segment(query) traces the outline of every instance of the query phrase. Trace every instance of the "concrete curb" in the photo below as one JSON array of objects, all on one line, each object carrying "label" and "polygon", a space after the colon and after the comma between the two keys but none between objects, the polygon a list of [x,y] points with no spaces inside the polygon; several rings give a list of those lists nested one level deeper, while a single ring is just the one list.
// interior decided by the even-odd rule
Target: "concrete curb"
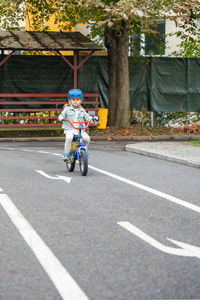
[{"label": "concrete curb", "polygon": [[[181,141],[196,140],[200,140],[200,135],[196,136],[186,136],[188,135],[182,136],[174,136],[160,135],[158,136],[91,136],[91,141],[131,141],[135,142],[150,141]],[[64,141],[65,137],[64,136],[62,137],[7,137],[9,138],[0,137],[0,142],[27,142],[42,141],[47,142],[60,141]]]},{"label": "concrete curb", "polygon": [[179,158],[174,156],[167,155],[154,152],[148,150],[144,150],[135,148],[131,148],[128,144],[125,148],[125,151],[134,153],[142,155],[159,159],[166,160],[172,162],[179,163],[185,165],[191,166],[193,167],[200,168],[200,163],[198,162],[188,160]]},{"label": "concrete curb", "polygon": [[42,142],[47,142],[60,141],[64,141],[65,138],[63,137],[17,137],[15,138],[0,138],[0,142],[33,142],[37,141]]},{"label": "concrete curb", "polygon": [[[113,142],[125,142],[129,143],[123,148],[123,150],[155,158],[165,160],[182,164],[198,168],[200,168],[200,163],[196,161],[188,160],[168,155],[158,153],[147,150],[139,149],[132,147],[131,146],[130,142],[133,142],[133,144],[137,144],[139,142],[154,142],[171,141],[169,142],[181,141],[200,140],[200,136],[186,136],[188,135],[182,136],[167,136],[161,135],[159,136],[106,136],[108,137],[100,136],[91,136],[91,141],[96,142],[100,141],[108,143],[111,142],[111,146]],[[64,143],[65,137],[18,137],[0,138],[0,142],[60,142]]]}]

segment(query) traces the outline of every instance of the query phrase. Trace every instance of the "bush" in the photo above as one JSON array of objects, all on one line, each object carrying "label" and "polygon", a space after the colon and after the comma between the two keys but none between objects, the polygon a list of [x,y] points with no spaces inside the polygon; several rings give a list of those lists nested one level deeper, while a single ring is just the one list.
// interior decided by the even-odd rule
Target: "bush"
[{"label": "bush", "polygon": [[156,113],[156,125],[158,126],[177,127],[183,126],[186,125],[192,125],[192,124],[200,122],[200,113],[188,112],[182,112],[184,113],[178,112],[158,112],[160,113]]},{"label": "bush", "polygon": [[151,124],[150,117],[151,119],[151,112],[147,111],[143,108],[142,107],[142,111],[137,111],[135,110],[131,112],[131,123],[132,125],[137,124],[141,125],[142,126],[150,126]]}]

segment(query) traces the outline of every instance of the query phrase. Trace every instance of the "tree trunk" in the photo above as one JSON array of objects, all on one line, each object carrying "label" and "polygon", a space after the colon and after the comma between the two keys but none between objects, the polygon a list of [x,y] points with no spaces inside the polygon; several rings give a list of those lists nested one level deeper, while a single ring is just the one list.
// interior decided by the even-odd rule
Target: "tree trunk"
[{"label": "tree trunk", "polygon": [[129,85],[129,65],[128,60],[129,40],[128,31],[127,31],[125,22],[122,22],[121,30],[114,30],[107,28],[105,31],[105,35],[104,42],[106,47],[108,51],[108,65],[109,87],[109,91],[108,116],[108,125],[113,126],[125,128],[129,127],[130,123],[130,108]]}]

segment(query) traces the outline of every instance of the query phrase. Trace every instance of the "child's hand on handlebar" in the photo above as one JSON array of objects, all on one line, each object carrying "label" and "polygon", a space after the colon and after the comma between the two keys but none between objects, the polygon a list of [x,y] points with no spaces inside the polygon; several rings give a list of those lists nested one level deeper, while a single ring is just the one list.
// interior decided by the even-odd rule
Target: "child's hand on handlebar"
[{"label": "child's hand on handlebar", "polygon": [[99,117],[98,116],[94,116],[93,119],[93,123],[95,124],[99,121]]},{"label": "child's hand on handlebar", "polygon": [[61,117],[57,119],[57,122],[62,122],[64,119]]}]

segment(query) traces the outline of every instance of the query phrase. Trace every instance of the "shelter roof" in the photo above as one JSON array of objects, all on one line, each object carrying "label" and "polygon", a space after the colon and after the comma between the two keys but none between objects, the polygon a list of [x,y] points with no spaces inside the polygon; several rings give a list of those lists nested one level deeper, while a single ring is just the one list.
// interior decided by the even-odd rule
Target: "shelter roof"
[{"label": "shelter roof", "polygon": [[79,32],[56,32],[50,31],[46,32],[42,31],[0,31],[0,50],[60,50],[58,51],[65,50],[69,50],[92,51],[99,51],[104,50],[103,48]]}]

